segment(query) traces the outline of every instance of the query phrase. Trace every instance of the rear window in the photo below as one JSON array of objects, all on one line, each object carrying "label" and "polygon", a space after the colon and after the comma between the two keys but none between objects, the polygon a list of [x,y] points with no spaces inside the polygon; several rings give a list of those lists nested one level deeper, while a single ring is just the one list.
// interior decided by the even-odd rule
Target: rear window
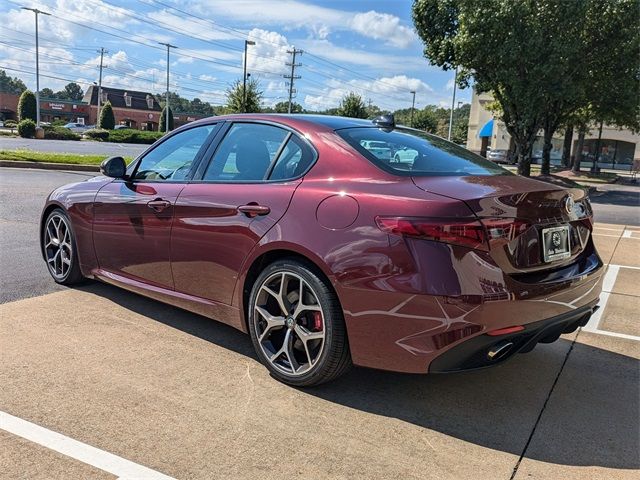
[{"label": "rear window", "polygon": [[[416,130],[404,128],[399,128],[388,130],[372,127],[358,127],[336,130],[338,134],[364,156],[372,162],[387,171],[399,175],[418,176],[511,175],[509,171],[482,157],[464,148],[436,136]],[[380,149],[385,149],[385,154],[381,156]]]}]

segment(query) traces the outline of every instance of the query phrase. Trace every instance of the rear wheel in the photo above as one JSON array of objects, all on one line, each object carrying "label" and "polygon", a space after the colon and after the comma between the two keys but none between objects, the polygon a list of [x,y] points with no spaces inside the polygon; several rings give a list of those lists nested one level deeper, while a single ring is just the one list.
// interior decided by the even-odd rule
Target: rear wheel
[{"label": "rear wheel", "polygon": [[285,383],[296,386],[311,386],[329,381],[343,374],[351,365],[351,361],[342,310],[335,294],[328,284],[308,265],[293,259],[285,259],[270,264],[258,277],[252,288],[248,314],[250,335],[258,356],[274,377]]},{"label": "rear wheel", "polygon": [[49,272],[56,282],[65,285],[71,285],[81,282],[84,278],[80,270],[77,253],[77,248],[74,233],[68,215],[61,209],[57,208],[50,213],[45,222],[42,237],[42,247]]}]

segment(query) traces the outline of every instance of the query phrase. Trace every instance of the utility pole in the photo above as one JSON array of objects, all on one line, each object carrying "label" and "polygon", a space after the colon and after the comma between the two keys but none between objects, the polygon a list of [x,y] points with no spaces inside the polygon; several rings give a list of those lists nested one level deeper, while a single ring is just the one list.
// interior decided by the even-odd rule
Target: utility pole
[{"label": "utility pole", "polygon": [[101,99],[102,72],[103,70],[103,59],[104,53],[109,53],[101,46],[100,53],[99,79],[98,88],[97,111],[96,128],[100,128],[101,124],[100,121]]},{"label": "utility pole", "polygon": [[167,47],[167,61],[166,84],[166,115],[165,124],[167,134],[170,128],[169,116],[170,114],[169,109],[170,111],[170,102],[169,97],[170,93],[169,89],[170,89],[169,79],[170,59],[170,49],[179,47],[172,45],[168,43],[163,43],[159,42],[159,44]]},{"label": "utility pole", "polygon": [[457,80],[458,68],[457,66],[455,70],[453,90],[452,103],[451,107],[449,123],[448,136],[447,140],[451,141],[453,121],[453,115],[455,103],[456,94]]},{"label": "utility pole", "polygon": [[415,107],[415,101],[416,91],[414,90],[409,92],[413,95],[412,102],[411,113],[410,122],[410,126],[413,128],[414,111]]},{"label": "utility pole", "polygon": [[39,46],[38,23],[38,15],[41,14],[46,15],[50,15],[50,14],[39,10],[35,8],[21,7],[24,10],[28,10],[34,12],[35,16],[35,33],[36,55],[36,126],[40,128],[40,112],[39,79]]},{"label": "utility pole", "polygon": [[290,75],[283,75],[283,77],[289,79],[288,85],[289,85],[288,114],[290,114],[292,109],[292,99],[295,92],[294,87],[294,80],[302,78],[299,76],[295,76],[295,68],[301,66],[300,62],[296,64],[296,54],[302,54],[304,50],[297,50],[294,45],[293,50],[287,50],[287,54],[288,53],[292,54],[292,63],[286,63],[286,65],[291,67],[291,71]]},{"label": "utility pole", "polygon": [[245,40],[244,45],[244,52],[243,75],[243,79],[242,102],[242,113],[246,113],[246,92],[247,70],[247,47],[250,45],[255,45],[255,41]]}]

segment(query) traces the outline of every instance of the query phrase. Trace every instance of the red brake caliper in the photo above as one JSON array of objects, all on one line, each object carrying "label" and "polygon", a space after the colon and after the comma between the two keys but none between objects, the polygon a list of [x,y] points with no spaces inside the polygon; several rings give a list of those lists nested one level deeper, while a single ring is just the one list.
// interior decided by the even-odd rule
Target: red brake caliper
[{"label": "red brake caliper", "polygon": [[321,312],[317,311],[313,311],[313,317],[314,331],[321,331],[323,330],[322,317]]}]

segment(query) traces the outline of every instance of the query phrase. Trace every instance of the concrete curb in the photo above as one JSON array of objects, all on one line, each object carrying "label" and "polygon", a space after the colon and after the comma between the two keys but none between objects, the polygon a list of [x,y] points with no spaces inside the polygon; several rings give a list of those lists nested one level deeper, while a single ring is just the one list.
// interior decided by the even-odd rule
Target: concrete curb
[{"label": "concrete curb", "polygon": [[48,170],[61,170],[76,171],[99,172],[100,168],[99,165],[66,164],[64,163],[39,162],[31,161],[20,161],[4,160],[0,159],[0,167],[21,168],[41,169]]}]

